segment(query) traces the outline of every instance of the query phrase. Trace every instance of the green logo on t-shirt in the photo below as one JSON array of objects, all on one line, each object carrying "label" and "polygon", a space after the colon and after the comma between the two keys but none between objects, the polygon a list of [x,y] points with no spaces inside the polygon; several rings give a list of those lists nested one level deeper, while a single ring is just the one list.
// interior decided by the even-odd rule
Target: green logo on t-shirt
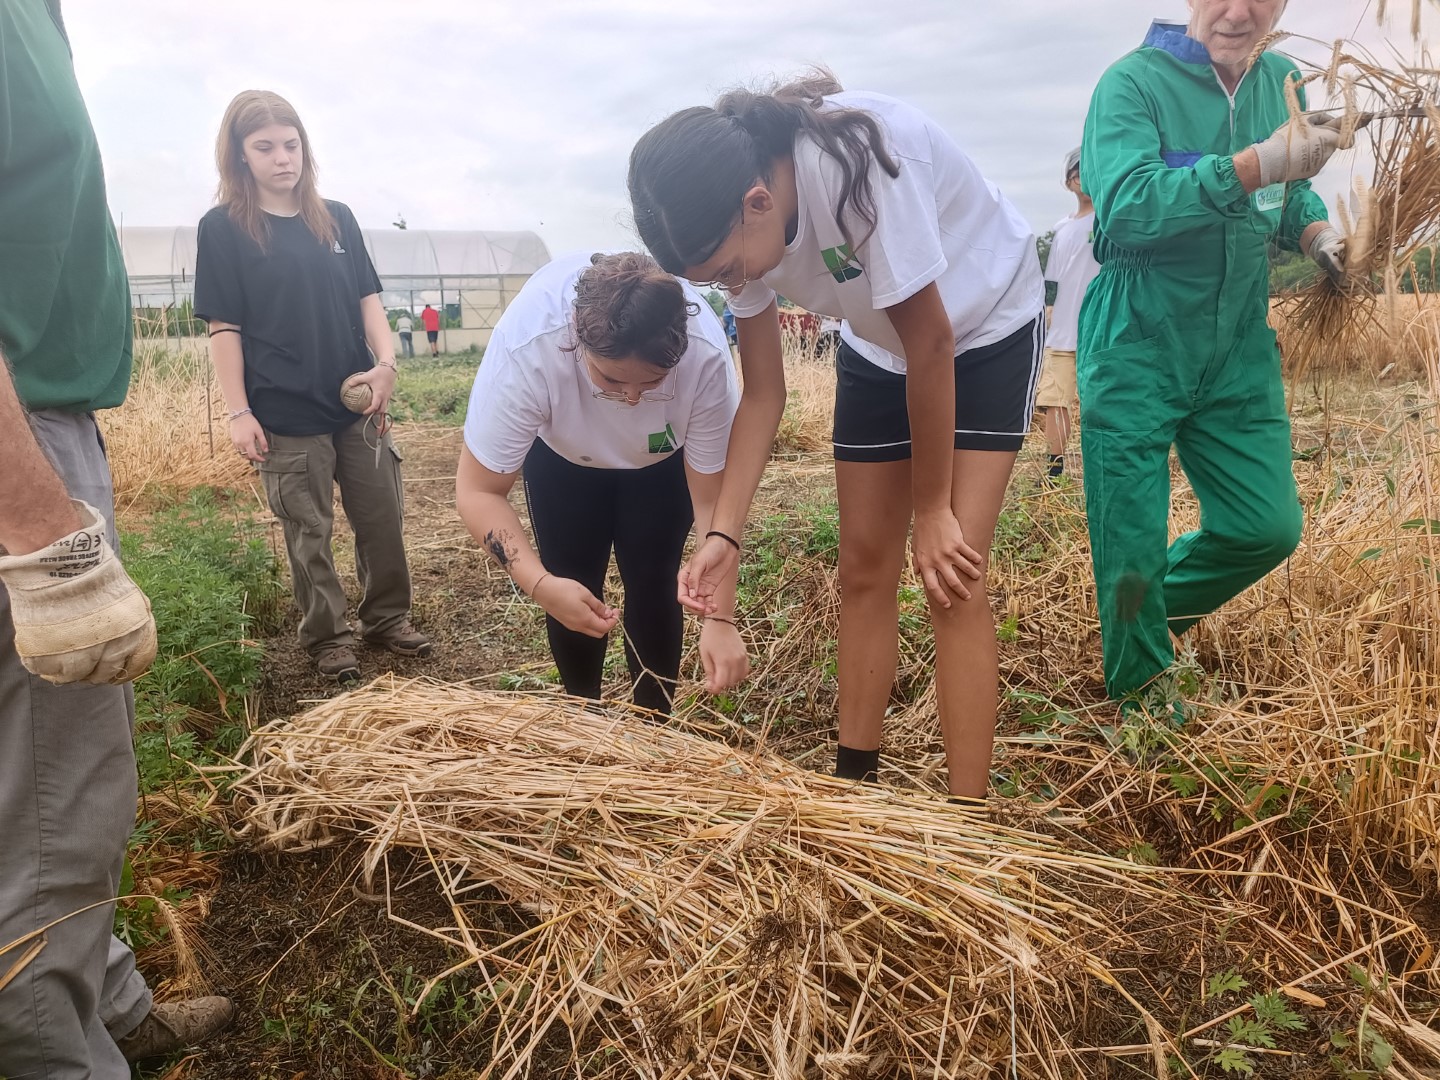
[{"label": "green logo on t-shirt", "polygon": [[846,243],[832,248],[824,249],[821,253],[822,259],[838,284],[862,276],[862,268],[854,262],[854,256],[850,245]]},{"label": "green logo on t-shirt", "polygon": [[664,431],[648,434],[648,453],[653,454],[662,454],[674,452],[676,440],[671,424],[667,423]]}]

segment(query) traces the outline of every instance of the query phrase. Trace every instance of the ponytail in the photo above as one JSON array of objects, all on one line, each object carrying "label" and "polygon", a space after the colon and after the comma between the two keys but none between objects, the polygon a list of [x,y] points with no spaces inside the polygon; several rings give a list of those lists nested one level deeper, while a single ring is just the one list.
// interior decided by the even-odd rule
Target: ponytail
[{"label": "ponytail", "polygon": [[[741,214],[743,196],[758,181],[772,181],[775,162],[792,154],[797,133],[807,134],[840,165],[842,181],[841,194],[834,213],[853,252],[873,233],[876,221],[875,195],[868,167],[872,157],[891,178],[899,175],[899,165],[885,147],[882,129],[873,115],[860,109],[821,108],[825,97],[842,91],[832,73],[820,68],[805,77],[761,92],[738,89],[723,94],[714,107],[692,107],[673,114],[644,134],[631,153],[628,182],[635,224],[644,243],[665,270],[676,275],[708,261],[730,233]],[[868,228],[858,243],[850,233],[844,214],[850,207]]]}]

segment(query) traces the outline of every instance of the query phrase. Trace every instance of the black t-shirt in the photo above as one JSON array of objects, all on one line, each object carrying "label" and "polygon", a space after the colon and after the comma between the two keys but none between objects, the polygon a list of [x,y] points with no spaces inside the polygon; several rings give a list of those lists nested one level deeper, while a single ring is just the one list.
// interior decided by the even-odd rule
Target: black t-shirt
[{"label": "black t-shirt", "polygon": [[342,430],[358,419],[340,401],[340,387],[345,378],[373,366],[364,335],[360,300],[381,290],[354,214],[342,202],[325,201],[338,228],[333,245],[317,240],[301,218],[267,215],[270,233],[264,252],[232,219],[224,207],[211,209],[199,222],[195,285],[195,312],[199,318],[237,324],[241,328],[245,384],[249,406],[266,430],[292,436],[324,434]]}]

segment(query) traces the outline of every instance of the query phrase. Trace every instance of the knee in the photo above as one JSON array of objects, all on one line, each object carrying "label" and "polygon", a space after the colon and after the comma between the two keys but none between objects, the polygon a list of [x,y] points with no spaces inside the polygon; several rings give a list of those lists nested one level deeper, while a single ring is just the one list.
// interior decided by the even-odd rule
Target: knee
[{"label": "knee", "polygon": [[1267,569],[1281,563],[1293,553],[1300,541],[1303,523],[1303,514],[1297,502],[1279,508],[1273,513],[1253,523],[1253,527],[1232,538],[1232,542],[1237,550],[1246,554],[1258,564],[1264,564]]},{"label": "knee", "polygon": [[938,630],[950,626],[964,626],[977,621],[993,627],[995,616],[990,604],[986,581],[986,575],[983,571],[980,579],[962,578],[970,594],[968,599],[952,594],[949,608],[942,606],[927,595],[927,601],[932,625]]},{"label": "knee", "polygon": [[896,602],[896,595],[899,583],[899,567],[893,565],[874,551],[847,549],[842,543],[838,566],[840,586],[845,597],[852,599],[886,597],[892,602]]}]

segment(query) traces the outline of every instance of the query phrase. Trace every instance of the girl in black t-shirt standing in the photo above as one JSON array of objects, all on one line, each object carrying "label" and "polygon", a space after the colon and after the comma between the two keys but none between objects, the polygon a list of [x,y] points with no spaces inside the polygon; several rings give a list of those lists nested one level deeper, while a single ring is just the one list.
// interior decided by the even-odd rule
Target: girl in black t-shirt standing
[{"label": "girl in black t-shirt standing", "polygon": [[[245,91],[229,103],[217,141],[218,203],[199,223],[195,312],[209,324],[211,353],[229,412],[229,432],[236,451],[259,467],[270,508],[283,524],[296,601],[302,612],[298,636],[322,673],[347,683],[359,677],[354,635],[345,618],[347,601],[333,562],[331,543],[335,483],[355,536],[357,573],[363,594],[357,613],[364,640],[401,655],[427,657],[432,645],[410,623],[411,587],[402,538],[402,491],[398,456],[385,429],[385,412],[397,378],[389,322],[379,297],[380,285],[353,214],[344,204],[319,198],[316,171],[306,132],[291,104],[269,91]],[[342,403],[341,387],[347,380],[368,390],[371,402],[360,416]]]}]

